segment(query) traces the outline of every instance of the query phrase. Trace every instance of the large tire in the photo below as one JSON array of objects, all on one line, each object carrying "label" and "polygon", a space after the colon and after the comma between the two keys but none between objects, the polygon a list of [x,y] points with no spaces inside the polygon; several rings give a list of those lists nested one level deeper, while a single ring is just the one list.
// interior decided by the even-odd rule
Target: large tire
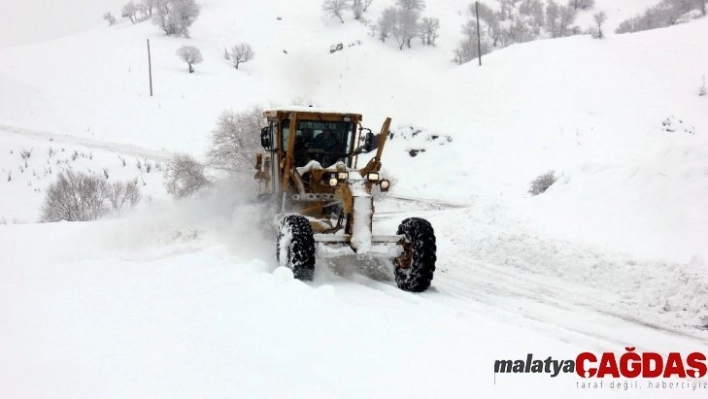
[{"label": "large tire", "polygon": [[406,291],[417,292],[422,292],[428,289],[431,283],[435,269],[436,255],[436,240],[433,228],[427,220],[419,218],[407,218],[400,223],[396,234],[403,235],[406,241],[403,254],[394,260],[394,270],[395,280],[399,288]]},{"label": "large tire", "polygon": [[282,220],[279,230],[277,240],[277,250],[276,254],[279,264],[292,269],[294,277],[299,280],[308,281],[312,280],[315,264],[315,245],[312,228],[307,218],[297,215],[289,215]]}]

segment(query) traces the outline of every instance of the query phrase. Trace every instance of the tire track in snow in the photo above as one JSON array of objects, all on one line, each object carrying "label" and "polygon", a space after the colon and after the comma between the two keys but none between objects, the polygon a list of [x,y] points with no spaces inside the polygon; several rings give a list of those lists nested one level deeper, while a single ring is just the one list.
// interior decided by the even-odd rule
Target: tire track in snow
[{"label": "tire track in snow", "polygon": [[[560,277],[540,274],[466,256],[455,258],[440,259],[439,247],[439,261],[432,288],[436,295],[425,295],[428,299],[448,304],[456,308],[470,308],[470,300],[502,310],[539,324],[538,328],[548,329],[547,324],[555,326],[565,338],[578,334],[619,345],[638,346],[634,335],[628,334],[622,337],[623,331],[634,330],[650,330],[672,341],[708,343],[708,339],[701,330],[679,329],[661,325],[659,320],[649,320],[640,313],[636,314],[634,310],[644,305],[636,297],[626,298],[616,293],[567,281]],[[381,224],[411,216],[436,217],[463,207],[456,204],[445,209],[445,201],[415,199],[408,197],[400,200],[421,205],[423,209],[417,210],[404,207],[389,211],[378,212]],[[451,232],[438,230],[438,240],[451,241]],[[388,196],[396,201],[400,198]]]}]

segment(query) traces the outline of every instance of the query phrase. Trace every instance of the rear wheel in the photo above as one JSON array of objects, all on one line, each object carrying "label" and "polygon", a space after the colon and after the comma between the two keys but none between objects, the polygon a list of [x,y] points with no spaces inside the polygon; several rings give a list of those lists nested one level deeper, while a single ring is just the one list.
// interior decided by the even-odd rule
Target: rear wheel
[{"label": "rear wheel", "polygon": [[308,219],[302,216],[296,215],[289,215],[282,220],[279,230],[277,240],[277,250],[276,254],[279,264],[291,268],[296,279],[307,281],[312,280],[315,262],[315,248],[313,232]]},{"label": "rear wheel", "polygon": [[406,218],[398,227],[397,234],[403,235],[405,240],[403,253],[399,257],[394,259],[394,274],[397,285],[400,289],[413,292],[421,292],[427,290],[431,283],[435,269],[436,255],[436,240],[433,228],[427,220],[419,218]]}]

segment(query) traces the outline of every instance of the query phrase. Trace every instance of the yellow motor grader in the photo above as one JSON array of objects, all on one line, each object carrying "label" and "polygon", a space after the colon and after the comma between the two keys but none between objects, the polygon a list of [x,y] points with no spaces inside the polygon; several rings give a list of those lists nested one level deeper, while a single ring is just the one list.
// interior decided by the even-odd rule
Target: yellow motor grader
[{"label": "yellow motor grader", "polygon": [[[315,264],[315,256],[333,256],[354,255],[358,258],[385,258],[393,263],[395,281],[400,289],[416,292],[426,291],[432,283],[436,260],[436,240],[433,228],[428,221],[420,218],[408,218],[402,221],[395,235],[373,235],[372,230],[374,208],[372,191],[376,186],[382,191],[388,191],[391,182],[381,177],[381,156],[388,136],[391,119],[386,119],[379,134],[375,135],[361,125],[362,115],[354,113],[335,112],[309,107],[292,107],[265,110],[264,114],[268,125],[261,129],[261,144],[266,153],[256,155],[256,177],[261,186],[261,197],[273,201],[278,211],[278,231],[276,253],[280,265],[291,268],[296,279],[312,280]],[[359,155],[376,151],[374,156],[362,167],[357,166]]]}]

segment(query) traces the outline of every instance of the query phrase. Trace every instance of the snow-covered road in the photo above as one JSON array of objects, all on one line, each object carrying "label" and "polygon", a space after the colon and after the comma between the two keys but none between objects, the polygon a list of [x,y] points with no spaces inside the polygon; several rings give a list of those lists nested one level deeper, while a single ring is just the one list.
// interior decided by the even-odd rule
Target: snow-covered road
[{"label": "snow-covered road", "polygon": [[[290,270],[275,267],[273,243],[266,234],[257,234],[251,229],[258,219],[253,204],[231,207],[232,220],[212,218],[233,204],[220,196],[144,211],[125,219],[103,222],[0,226],[0,241],[14,244],[4,250],[0,270],[0,359],[0,385],[5,398],[186,397],[508,397],[536,392],[555,397],[666,397],[666,390],[581,390],[576,375],[497,375],[493,373],[494,360],[519,358],[531,353],[540,357],[573,358],[583,351],[622,351],[626,345],[643,350],[705,351],[706,340],[703,332],[671,331],[631,320],[626,307],[612,315],[614,298],[605,292],[474,258],[457,247],[473,248],[460,240],[445,220],[461,217],[475,208],[434,210],[430,204],[383,200],[377,226],[385,230],[407,215],[420,213],[447,229],[438,228],[439,263],[432,289],[420,295],[399,291],[393,282],[319,265],[312,284],[293,280]],[[672,397],[698,397],[696,390],[671,391]]]}]

